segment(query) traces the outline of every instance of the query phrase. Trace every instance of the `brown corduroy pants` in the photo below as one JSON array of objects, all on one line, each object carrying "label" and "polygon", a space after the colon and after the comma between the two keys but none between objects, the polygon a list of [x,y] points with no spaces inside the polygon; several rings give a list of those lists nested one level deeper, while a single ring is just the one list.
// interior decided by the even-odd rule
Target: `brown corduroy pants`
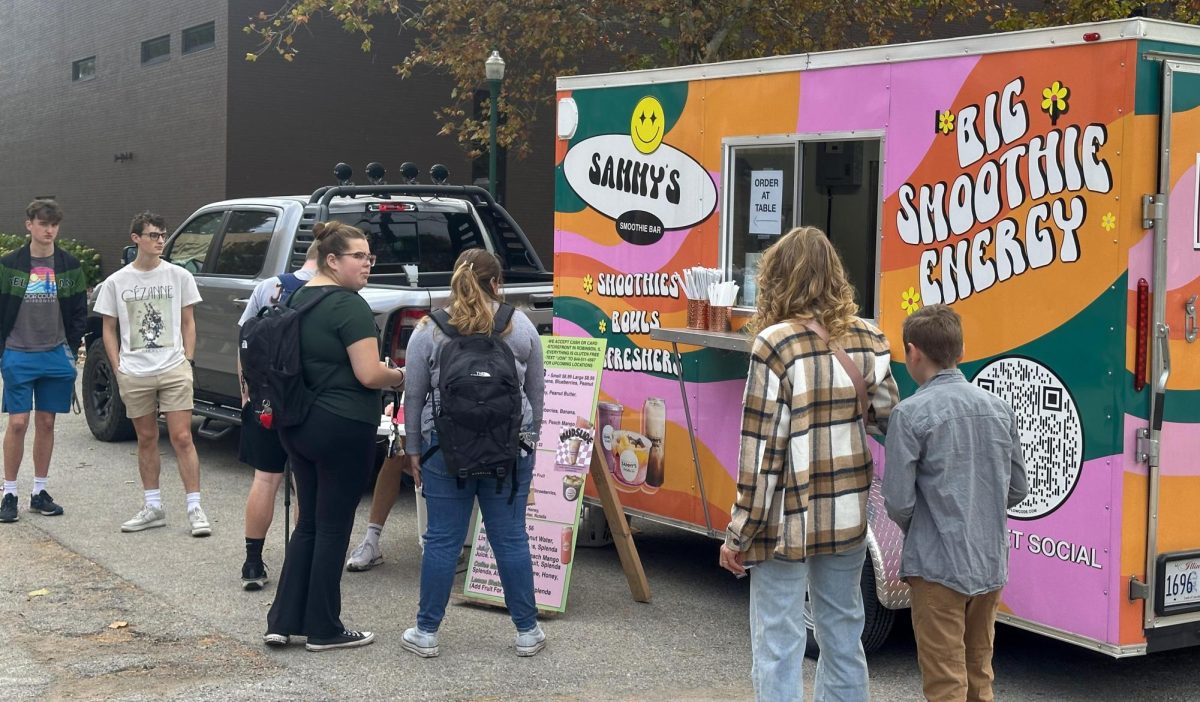
[{"label": "brown corduroy pants", "polygon": [[1001,589],[969,597],[943,585],[916,577],[908,577],[912,594],[912,617],[925,698],[931,702],[994,702],[992,685],[994,677],[992,666],[995,620],[1000,600]]}]

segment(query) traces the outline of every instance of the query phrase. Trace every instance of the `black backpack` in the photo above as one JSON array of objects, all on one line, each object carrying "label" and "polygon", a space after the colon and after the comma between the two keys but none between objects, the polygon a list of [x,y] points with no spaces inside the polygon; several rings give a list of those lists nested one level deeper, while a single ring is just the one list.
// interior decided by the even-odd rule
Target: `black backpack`
[{"label": "black backpack", "polygon": [[[515,359],[511,349],[500,335],[513,317],[514,309],[510,304],[501,304],[495,315],[491,334],[461,335],[451,324],[446,310],[435,310],[430,316],[447,337],[439,357],[439,397],[434,409],[434,421],[448,471],[456,476],[461,489],[470,478],[496,478],[498,493],[505,479],[512,477],[512,495],[517,494],[515,471],[520,451],[519,436],[522,419],[522,397]],[[436,448],[426,452],[423,461],[434,452]]]},{"label": "black backpack", "polygon": [[267,429],[296,426],[302,423],[321,388],[310,389],[304,381],[300,347],[301,317],[328,296],[340,292],[353,292],[339,286],[329,286],[313,294],[296,308],[277,303],[265,307],[241,326],[239,338],[243,375],[247,385],[251,408],[258,417],[260,424]]}]

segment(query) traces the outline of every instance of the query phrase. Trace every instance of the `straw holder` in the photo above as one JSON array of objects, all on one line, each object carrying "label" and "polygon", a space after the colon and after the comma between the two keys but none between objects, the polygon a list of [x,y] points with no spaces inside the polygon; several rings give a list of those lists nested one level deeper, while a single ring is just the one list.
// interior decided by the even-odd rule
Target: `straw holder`
[{"label": "straw holder", "polygon": [[707,329],[709,308],[710,308],[709,302],[705,299],[688,299],[687,304],[687,328],[700,330]]}]

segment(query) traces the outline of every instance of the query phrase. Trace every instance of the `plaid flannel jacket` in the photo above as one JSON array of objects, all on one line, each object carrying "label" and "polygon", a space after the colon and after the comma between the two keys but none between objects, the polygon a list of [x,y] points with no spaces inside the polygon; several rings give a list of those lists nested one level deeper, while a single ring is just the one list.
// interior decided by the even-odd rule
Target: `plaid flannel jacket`
[{"label": "plaid flannel jacket", "polygon": [[[753,342],[744,401],[738,485],[725,545],[745,553],[745,563],[751,564],[774,558],[797,562],[809,556],[845,552],[861,544],[867,529],[867,499],[874,468],[863,424],[858,420],[857,395],[849,375],[821,339],[798,322],[784,322],[762,330]],[[877,424],[882,430],[899,396],[891,371],[889,345],[882,333],[868,322],[857,318],[847,335],[837,341],[862,371]]]}]

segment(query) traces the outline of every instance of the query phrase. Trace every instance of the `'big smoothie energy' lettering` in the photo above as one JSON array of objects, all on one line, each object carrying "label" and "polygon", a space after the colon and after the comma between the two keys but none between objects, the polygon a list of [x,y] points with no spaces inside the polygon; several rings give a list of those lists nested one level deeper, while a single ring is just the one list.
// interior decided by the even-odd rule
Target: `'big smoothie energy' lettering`
[{"label": "'big smoothie energy' lettering", "polygon": [[[932,184],[903,183],[898,192],[897,232],[904,243],[922,247],[945,242],[940,248],[925,248],[919,262],[920,293],[924,304],[953,303],[1027,271],[1048,266],[1056,260],[1069,264],[1081,259],[1079,232],[1087,217],[1087,205],[1082,195],[1062,196],[1046,202],[1036,202],[1049,196],[1086,191],[1108,193],[1113,185],[1110,168],[1099,152],[1109,138],[1105,124],[1071,125],[1031,137],[1027,143],[1016,144],[1030,131],[1029,112],[1021,97],[1025,81],[1018,77],[997,93],[988,94],[982,106],[970,105],[959,110],[955,125],[958,166],[965,170],[949,186],[943,181]],[[977,232],[975,228],[1028,202],[1032,202],[1022,221],[1010,216]]]}]

